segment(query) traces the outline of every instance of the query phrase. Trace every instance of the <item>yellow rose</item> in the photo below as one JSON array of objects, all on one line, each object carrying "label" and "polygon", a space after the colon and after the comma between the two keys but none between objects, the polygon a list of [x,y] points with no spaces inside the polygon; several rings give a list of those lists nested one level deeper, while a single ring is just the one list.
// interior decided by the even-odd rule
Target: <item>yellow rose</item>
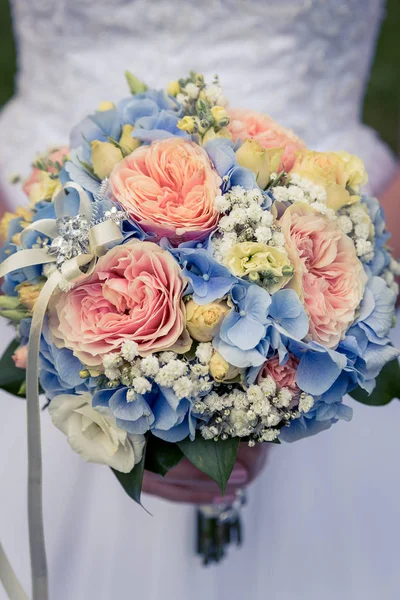
[{"label": "yellow rose", "polygon": [[29,198],[33,206],[34,205],[43,200],[51,200],[54,196],[57,193],[61,190],[62,186],[58,178],[54,180],[47,171],[40,171],[37,176],[36,181],[30,186],[29,193]]},{"label": "yellow rose", "polygon": [[345,169],[347,178],[347,184],[350,188],[356,192],[360,191],[360,186],[364,185],[368,182],[368,178],[363,161],[359,157],[355,155],[350,154],[344,151],[339,151],[337,153],[343,161],[345,165]]},{"label": "yellow rose", "polygon": [[180,92],[180,85],[178,81],[171,81],[168,85],[167,89],[167,93],[172,96],[176,97]]},{"label": "yellow rose", "polygon": [[307,150],[298,152],[295,163],[290,173],[296,173],[303,177],[308,179],[325,188],[327,195],[326,203],[328,207],[336,211],[346,205],[352,204],[359,200],[359,196],[350,194],[346,187],[349,177],[348,167],[339,153],[329,152],[317,152]]},{"label": "yellow rose", "polygon": [[227,111],[224,107],[220,106],[215,106],[211,108],[211,113],[214,119],[217,126],[223,127],[228,125],[230,120],[229,115]]},{"label": "yellow rose", "polygon": [[226,302],[220,300],[204,305],[199,305],[191,299],[186,305],[186,323],[190,336],[194,339],[201,342],[210,342],[218,333],[224,318],[230,310]]},{"label": "yellow rose", "polygon": [[45,282],[32,285],[26,282],[23,282],[16,287],[20,304],[29,309],[33,310]]},{"label": "yellow rose", "polygon": [[136,149],[141,145],[141,141],[135,138],[131,135],[134,129],[133,125],[125,124],[122,129],[122,133],[119,142],[125,153],[128,154],[132,152]]},{"label": "yellow rose", "polygon": [[284,152],[284,148],[269,148],[271,149],[266,149],[266,151],[269,157],[270,165],[270,172],[273,173],[277,173],[281,162],[282,156]]},{"label": "yellow rose", "polygon": [[213,127],[211,128],[207,131],[202,140],[203,145],[212,140],[217,138],[221,138],[232,139],[232,135],[231,133],[227,127],[223,127],[216,132]]},{"label": "yellow rose", "polygon": [[108,177],[116,164],[121,161],[123,157],[121,150],[111,143],[107,142],[101,142],[97,140],[91,141],[92,157],[92,162],[94,173],[101,179]]},{"label": "yellow rose", "polygon": [[218,352],[214,352],[214,353],[209,364],[211,377],[212,376],[216,382],[220,382],[232,380],[236,378],[241,373],[241,369],[240,369],[229,364]]},{"label": "yellow rose", "polygon": [[236,152],[236,157],[240,165],[249,169],[255,173],[257,178],[257,182],[261,189],[265,188],[269,181],[270,173],[270,159],[267,150],[256,140],[248,137]]},{"label": "yellow rose", "polygon": [[243,242],[234,245],[227,253],[224,260],[224,264],[230,269],[233,274],[239,277],[248,276],[250,280],[261,283],[270,293],[276,292],[288,283],[292,276],[294,271],[287,254],[285,250],[283,249],[256,242]]}]

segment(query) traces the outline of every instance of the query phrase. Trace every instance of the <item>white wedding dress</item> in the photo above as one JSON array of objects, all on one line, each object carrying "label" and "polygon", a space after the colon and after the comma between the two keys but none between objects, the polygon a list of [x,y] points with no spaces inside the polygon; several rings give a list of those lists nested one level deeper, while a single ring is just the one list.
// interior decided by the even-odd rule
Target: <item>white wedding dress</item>
[{"label": "white wedding dress", "polygon": [[[46,411],[42,416],[45,527],[50,577],[51,600],[106,600],[138,597],[147,600],[260,600],[276,598],[283,600],[395,600],[399,597],[398,548],[400,536],[399,507],[400,404],[396,401],[384,409],[354,405],[353,423],[339,423],[326,433],[294,444],[272,448],[268,467],[249,491],[249,503],[244,512],[245,544],[241,550],[231,549],[225,563],[204,569],[195,554],[195,508],[147,497],[143,500],[152,518],[126,497],[109,468],[87,464],[70,449],[64,436],[51,424]],[[0,115],[0,168],[3,187],[12,206],[22,200],[17,189],[7,183],[6,175],[27,172],[34,151],[67,141],[69,128],[104,100],[115,100],[126,94],[123,71],[128,68],[152,86],[162,86],[193,68],[211,78],[217,72],[232,104],[268,112],[318,149],[344,149],[361,155],[369,169],[371,190],[379,191],[395,170],[395,159],[373,131],[360,123],[363,96],[384,7],[382,0],[214,0],[193,1],[165,0],[13,0],[13,14],[19,54],[17,94]],[[24,401],[0,394],[0,473],[1,489],[0,538],[26,590],[30,590],[26,501],[26,441]],[[3,342],[12,334],[1,324]]]}]

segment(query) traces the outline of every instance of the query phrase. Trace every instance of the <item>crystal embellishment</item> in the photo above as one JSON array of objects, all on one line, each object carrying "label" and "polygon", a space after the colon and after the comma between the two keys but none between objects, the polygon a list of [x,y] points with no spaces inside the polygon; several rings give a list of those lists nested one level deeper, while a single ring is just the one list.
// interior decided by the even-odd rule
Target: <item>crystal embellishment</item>
[{"label": "crystal embellishment", "polygon": [[75,216],[65,216],[56,220],[57,234],[48,248],[48,253],[56,256],[56,263],[59,268],[65,261],[87,252],[89,245],[89,221],[85,216],[81,215]]}]

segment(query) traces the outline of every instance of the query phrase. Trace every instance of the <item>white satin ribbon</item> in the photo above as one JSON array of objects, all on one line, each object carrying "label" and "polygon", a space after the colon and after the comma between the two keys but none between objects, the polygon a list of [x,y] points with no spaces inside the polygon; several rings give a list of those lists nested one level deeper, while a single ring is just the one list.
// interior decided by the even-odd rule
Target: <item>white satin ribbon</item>
[{"label": "white satin ribbon", "polygon": [[[113,222],[109,220],[92,226],[89,231],[89,249],[87,254],[82,254],[65,261],[60,270],[54,271],[44,285],[36,302],[32,317],[28,346],[27,385],[28,487],[29,534],[32,580],[32,600],[48,600],[48,584],[43,522],[42,495],[42,472],[40,426],[40,412],[38,383],[39,371],[38,367],[41,333],[44,319],[49,302],[54,292],[58,289],[61,282],[73,285],[86,279],[92,274],[98,258],[107,252],[110,244],[121,242],[123,237],[119,227]],[[45,248],[33,249],[24,248],[7,258],[0,266],[0,277],[18,269],[35,265],[41,265],[55,262],[57,257],[48,254]],[[80,202],[78,214],[86,217],[89,223],[92,216],[92,203],[85,191],[78,185],[72,182],[68,182],[54,200],[55,213],[57,218],[68,215],[65,208],[66,190],[71,188],[78,192]],[[21,236],[21,244],[25,243],[25,231],[37,231],[51,238],[57,235],[56,219],[43,219],[30,224]],[[16,580],[10,565],[5,557],[5,573],[0,569],[1,581]]]}]

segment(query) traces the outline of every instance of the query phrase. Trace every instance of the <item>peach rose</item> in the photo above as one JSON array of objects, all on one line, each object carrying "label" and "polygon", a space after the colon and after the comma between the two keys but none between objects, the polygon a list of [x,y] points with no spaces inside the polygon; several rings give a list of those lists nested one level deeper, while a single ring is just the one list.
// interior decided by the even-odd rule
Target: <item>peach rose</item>
[{"label": "peach rose", "polygon": [[50,306],[50,331],[57,346],[70,348],[82,363],[90,367],[99,367],[105,354],[119,350],[126,339],[137,343],[140,356],[145,356],[153,352],[170,349],[179,352],[186,352],[190,347],[190,341],[185,329],[185,311],[182,299],[182,293],[186,285],[178,265],[170,254],[152,242],[132,242],[115,247],[99,260],[91,277],[69,291],[54,298]]},{"label": "peach rose", "polygon": [[17,368],[26,369],[27,367],[27,357],[28,349],[27,345],[22,345],[17,348],[14,353],[12,357],[14,363]]},{"label": "peach rose", "polygon": [[284,150],[277,168],[278,172],[284,170],[287,172],[291,170],[296,158],[296,152],[300,149],[306,146],[291,130],[286,129],[277,123],[269,116],[253,111],[248,111],[244,109],[229,109],[230,121],[228,127],[235,142],[239,139],[243,141],[248,138],[254,138],[265,148],[269,149],[276,148],[283,148]]},{"label": "peach rose", "polygon": [[159,239],[164,236],[177,245],[183,241],[205,237],[216,227],[219,215],[214,206],[215,197],[220,193],[221,179],[213,167],[204,149],[192,142],[175,137],[155,142],[148,146],[141,146],[115,166],[110,176],[111,188],[116,199],[144,230],[155,233]]},{"label": "peach rose", "polygon": [[285,364],[280,364],[278,354],[265,362],[258,376],[258,382],[267,377],[271,376],[279,388],[288,387],[291,391],[295,393],[299,392],[299,389],[296,383],[296,373],[299,362],[298,358],[292,354],[290,354],[288,359]]},{"label": "peach rose", "polygon": [[287,287],[293,288],[299,295],[308,313],[310,322],[309,337],[327,347],[335,347],[344,336],[346,331],[355,318],[355,314],[363,296],[367,278],[361,262],[357,257],[353,241],[337,227],[334,221],[330,221],[311,207],[303,203],[296,203],[289,207],[280,219],[279,223],[285,236],[285,246],[295,270],[294,274]]}]

